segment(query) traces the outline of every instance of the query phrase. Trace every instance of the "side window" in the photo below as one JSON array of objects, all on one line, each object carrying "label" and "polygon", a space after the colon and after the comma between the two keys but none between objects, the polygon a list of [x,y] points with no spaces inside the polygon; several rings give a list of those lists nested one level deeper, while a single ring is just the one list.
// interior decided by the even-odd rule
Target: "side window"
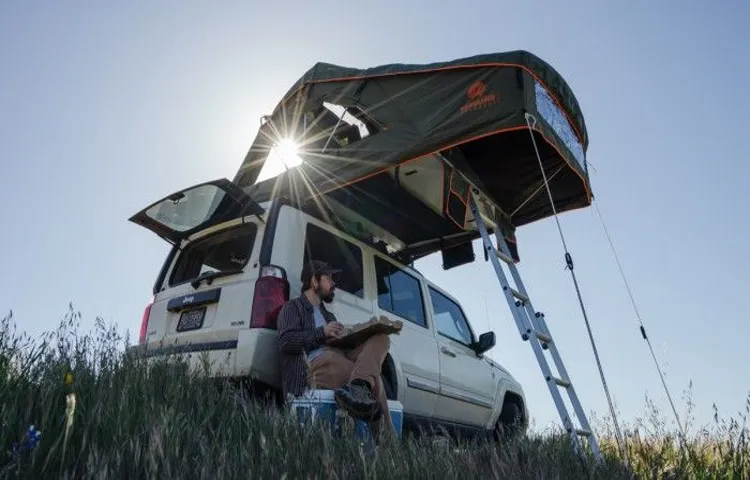
[{"label": "side window", "polygon": [[471,331],[467,321],[458,305],[447,297],[432,288],[429,289],[434,312],[434,320],[438,333],[465,345],[470,345],[473,340]]},{"label": "side window", "polygon": [[375,256],[375,265],[379,308],[395,314],[420,326],[427,327],[426,322],[423,299],[419,281],[414,277],[379,257]]},{"label": "side window", "polygon": [[364,293],[362,252],[359,247],[313,224],[307,224],[304,257],[305,264],[312,259],[326,262],[335,268],[341,270],[336,283],[336,289],[344,291],[363,299]]}]

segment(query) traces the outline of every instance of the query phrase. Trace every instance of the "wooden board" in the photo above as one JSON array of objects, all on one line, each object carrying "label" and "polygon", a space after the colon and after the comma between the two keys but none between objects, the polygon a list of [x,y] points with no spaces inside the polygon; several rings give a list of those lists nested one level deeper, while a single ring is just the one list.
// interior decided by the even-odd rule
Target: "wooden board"
[{"label": "wooden board", "polygon": [[399,320],[391,320],[382,316],[380,318],[372,317],[369,321],[345,327],[344,333],[340,338],[327,341],[329,345],[341,348],[353,348],[364,342],[371,336],[377,334],[398,334],[401,330],[403,326],[403,322]]}]

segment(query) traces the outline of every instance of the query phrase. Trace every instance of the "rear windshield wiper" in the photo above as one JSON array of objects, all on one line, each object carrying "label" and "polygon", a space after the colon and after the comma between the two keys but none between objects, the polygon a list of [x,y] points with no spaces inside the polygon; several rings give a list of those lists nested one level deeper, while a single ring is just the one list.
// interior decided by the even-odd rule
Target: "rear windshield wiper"
[{"label": "rear windshield wiper", "polygon": [[190,282],[194,289],[197,289],[204,280],[208,286],[214,281],[214,279],[237,274],[241,273],[245,270],[241,269],[232,269],[232,270],[205,272],[194,279]]}]

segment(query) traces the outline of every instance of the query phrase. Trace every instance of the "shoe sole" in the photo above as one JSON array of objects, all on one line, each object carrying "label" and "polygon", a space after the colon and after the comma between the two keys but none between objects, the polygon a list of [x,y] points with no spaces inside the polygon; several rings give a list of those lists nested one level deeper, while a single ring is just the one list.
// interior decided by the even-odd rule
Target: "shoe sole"
[{"label": "shoe sole", "polygon": [[352,403],[343,395],[338,392],[335,392],[334,397],[338,406],[357,419],[369,422],[377,420],[380,416],[379,408],[376,403],[372,408],[358,406]]}]

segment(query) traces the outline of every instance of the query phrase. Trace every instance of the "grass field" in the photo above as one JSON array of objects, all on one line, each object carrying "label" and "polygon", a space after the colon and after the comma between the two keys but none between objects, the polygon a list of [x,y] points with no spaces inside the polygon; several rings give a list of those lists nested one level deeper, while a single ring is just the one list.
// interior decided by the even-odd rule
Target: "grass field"
[{"label": "grass field", "polygon": [[[71,308],[58,330],[33,341],[16,331],[11,314],[0,322],[0,478],[436,478],[611,478],[750,478],[750,449],[745,421],[748,411],[738,413],[738,419],[723,420],[717,413],[714,425],[691,432],[683,449],[661,414],[648,404],[643,420],[625,428],[631,470],[626,469],[611,438],[609,423],[604,419],[594,421],[607,460],[597,468],[572,455],[567,438],[556,431],[536,433],[498,445],[490,443],[445,444],[412,438],[381,449],[375,454],[364,453],[357,442],[333,437],[318,429],[300,427],[289,417],[249,401],[240,389],[217,387],[166,364],[147,372],[138,361],[122,355],[128,340],[120,336],[115,328],[99,322],[93,332],[83,335],[79,332],[80,315]],[[27,431],[32,424],[41,436]]]}]

